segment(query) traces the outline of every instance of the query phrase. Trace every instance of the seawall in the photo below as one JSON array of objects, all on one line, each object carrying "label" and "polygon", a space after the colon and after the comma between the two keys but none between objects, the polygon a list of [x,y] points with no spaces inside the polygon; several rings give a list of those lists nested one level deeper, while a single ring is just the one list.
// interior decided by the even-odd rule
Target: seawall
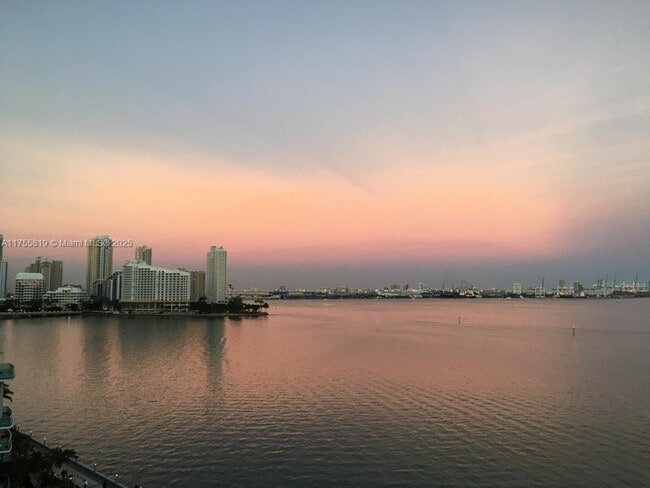
[{"label": "seawall", "polygon": [[[69,476],[73,476],[71,480],[74,486],[79,488],[83,488],[84,481],[88,481],[88,487],[103,487],[105,482],[107,488],[127,488],[126,486],[116,481],[115,476],[109,477],[78,461],[68,461],[60,468],[66,470]],[[34,450],[41,452],[44,454],[50,452],[50,448],[30,436],[31,444]]]}]

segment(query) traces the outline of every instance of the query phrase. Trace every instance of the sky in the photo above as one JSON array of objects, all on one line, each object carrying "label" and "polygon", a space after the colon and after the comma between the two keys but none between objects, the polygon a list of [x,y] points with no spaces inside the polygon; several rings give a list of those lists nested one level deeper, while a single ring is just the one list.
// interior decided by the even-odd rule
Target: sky
[{"label": "sky", "polygon": [[[646,1],[575,2],[367,1],[65,1],[49,2],[0,0],[0,231],[6,239],[86,239],[101,233],[153,247],[154,264],[202,269],[211,244],[227,248],[229,281],[237,287],[383,286],[398,283],[441,285],[455,280],[486,287],[580,279],[588,283],[607,274],[622,280],[650,280],[650,3]],[[39,254],[64,261],[64,282],[85,283],[85,250],[42,248],[4,248],[12,276]],[[134,248],[115,249],[114,268],[133,256]]]}]

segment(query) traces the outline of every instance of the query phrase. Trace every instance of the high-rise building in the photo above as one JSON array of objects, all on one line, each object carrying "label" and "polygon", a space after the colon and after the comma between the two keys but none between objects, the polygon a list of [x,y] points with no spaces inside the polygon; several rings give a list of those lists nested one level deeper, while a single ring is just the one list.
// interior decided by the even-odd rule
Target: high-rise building
[{"label": "high-rise building", "polygon": [[7,294],[8,274],[8,264],[3,261],[3,236],[4,235],[0,234],[0,300],[4,300]]},{"label": "high-rise building", "polygon": [[63,263],[59,260],[53,260],[47,257],[43,257],[39,256],[29,265],[25,268],[25,272],[32,273],[40,273],[43,275],[45,282],[45,291],[53,291],[62,286],[63,272]]},{"label": "high-rise building", "polygon": [[206,296],[205,290],[206,274],[204,271],[195,270],[190,272],[190,293],[192,302],[197,302],[202,297]]},{"label": "high-rise building", "polygon": [[190,274],[190,302],[197,302],[202,297],[206,297],[205,289],[205,285],[206,275],[205,271],[195,270],[188,270],[184,268],[178,268],[182,271],[189,272]]},{"label": "high-rise building", "polygon": [[226,263],[227,251],[222,247],[212,246],[210,250],[207,254],[206,287],[206,294],[208,302],[217,303],[226,303],[227,280],[226,269]]},{"label": "high-rise building", "polygon": [[153,264],[152,263],[152,249],[145,245],[136,247],[135,253],[135,260],[142,261],[149,265]]},{"label": "high-rise building", "polygon": [[63,278],[63,262],[60,260],[52,260],[44,264],[46,265],[41,267],[41,273],[44,274],[45,281],[46,291],[55,290],[62,286]]},{"label": "high-rise building", "polygon": [[8,265],[5,261],[0,261],[0,300],[4,300],[6,298],[7,292]]},{"label": "high-rise building", "polygon": [[20,303],[25,303],[42,300],[45,289],[45,282],[42,274],[25,272],[26,273],[18,273],[15,278],[15,290],[14,299]]},{"label": "high-rise building", "polygon": [[185,271],[152,266],[140,261],[125,261],[121,274],[121,302],[123,309],[142,311],[157,311],[164,310],[185,311],[189,310],[190,290],[190,273]]},{"label": "high-rise building", "polygon": [[512,288],[512,293],[516,295],[522,295],[523,291],[523,287],[521,283],[513,283]]},{"label": "high-rise building", "polygon": [[104,292],[103,294],[106,298],[112,302],[120,301],[121,295],[121,271],[117,270],[110,277],[105,280]]},{"label": "high-rise building", "polygon": [[102,282],[108,278],[112,273],[112,258],[113,250],[110,238],[106,235],[99,235],[87,241],[87,269],[86,290],[90,295],[93,291],[93,287],[96,282]]}]

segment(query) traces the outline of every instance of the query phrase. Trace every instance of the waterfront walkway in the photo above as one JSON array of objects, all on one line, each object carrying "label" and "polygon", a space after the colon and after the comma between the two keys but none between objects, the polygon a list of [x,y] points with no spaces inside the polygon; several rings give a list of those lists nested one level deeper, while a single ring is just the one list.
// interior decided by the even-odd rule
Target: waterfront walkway
[{"label": "waterfront walkway", "polygon": [[[108,488],[127,488],[126,486],[118,482],[114,476],[110,477],[94,470],[94,469],[78,461],[68,461],[60,468],[66,470],[68,474],[68,484],[62,484],[62,486],[69,487],[84,488],[84,481],[88,481],[88,488],[94,488],[106,486]],[[51,450],[45,445],[31,437],[31,442],[34,449],[45,454]]]}]

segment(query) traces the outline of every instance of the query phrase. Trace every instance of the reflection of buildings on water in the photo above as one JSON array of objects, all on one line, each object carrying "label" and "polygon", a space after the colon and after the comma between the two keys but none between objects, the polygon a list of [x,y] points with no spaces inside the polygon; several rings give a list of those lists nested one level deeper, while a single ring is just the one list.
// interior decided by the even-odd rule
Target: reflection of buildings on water
[{"label": "reflection of buildings on water", "polygon": [[213,392],[220,391],[223,387],[222,383],[223,379],[223,370],[225,359],[225,321],[221,318],[215,318],[205,321],[204,334],[204,361],[206,369],[206,380],[208,388]]}]

